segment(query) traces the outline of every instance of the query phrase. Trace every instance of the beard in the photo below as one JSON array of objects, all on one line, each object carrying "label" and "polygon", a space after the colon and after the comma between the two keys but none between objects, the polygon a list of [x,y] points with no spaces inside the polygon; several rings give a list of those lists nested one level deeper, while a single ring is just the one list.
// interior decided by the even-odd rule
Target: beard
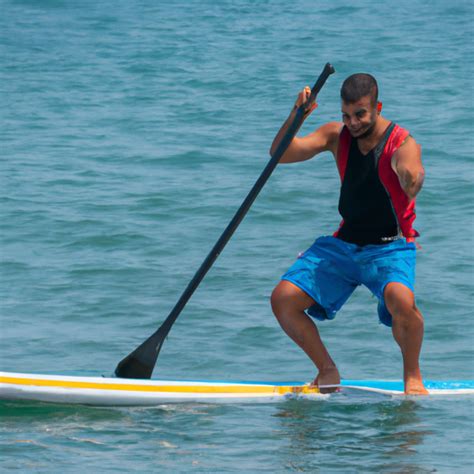
[{"label": "beard", "polygon": [[375,120],[369,127],[366,131],[354,138],[359,139],[364,139],[369,137],[374,131],[376,124]]},{"label": "beard", "polygon": [[355,136],[351,134],[355,139],[365,139],[371,136],[375,129],[377,120],[377,114],[373,114],[372,116],[372,120],[370,124],[366,130],[361,134]]}]

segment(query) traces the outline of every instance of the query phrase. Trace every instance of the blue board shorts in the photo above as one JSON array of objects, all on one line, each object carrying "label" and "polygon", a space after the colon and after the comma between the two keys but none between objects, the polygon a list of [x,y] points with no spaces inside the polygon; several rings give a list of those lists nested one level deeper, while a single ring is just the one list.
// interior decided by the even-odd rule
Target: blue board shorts
[{"label": "blue board shorts", "polygon": [[331,236],[325,236],[317,239],[307,251],[300,255],[298,259],[281,278],[294,284],[310,296],[317,303],[306,311],[309,315],[319,320],[334,319],[337,313],[353,292],[358,285],[365,285],[378,299],[378,313],[380,322],[389,327],[392,325],[392,317],[386,307],[383,296],[384,289],[388,283],[395,282],[402,283],[414,292],[416,253],[416,247],[414,243],[407,243],[405,239],[400,239],[387,244],[359,246]]}]

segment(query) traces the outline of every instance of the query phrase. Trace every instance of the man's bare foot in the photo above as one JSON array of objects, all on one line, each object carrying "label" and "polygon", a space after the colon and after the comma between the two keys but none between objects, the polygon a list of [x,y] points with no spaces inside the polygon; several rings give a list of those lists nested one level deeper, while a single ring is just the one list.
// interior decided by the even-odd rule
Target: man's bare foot
[{"label": "man's bare foot", "polygon": [[314,386],[320,387],[320,393],[331,393],[339,390],[338,387],[328,387],[324,388],[324,386],[333,385],[340,385],[340,375],[336,366],[331,367],[320,370],[317,376],[313,382]]},{"label": "man's bare foot", "polygon": [[423,382],[421,378],[422,377],[407,377],[405,380],[405,394],[408,395],[428,395],[429,393],[424,386]]}]

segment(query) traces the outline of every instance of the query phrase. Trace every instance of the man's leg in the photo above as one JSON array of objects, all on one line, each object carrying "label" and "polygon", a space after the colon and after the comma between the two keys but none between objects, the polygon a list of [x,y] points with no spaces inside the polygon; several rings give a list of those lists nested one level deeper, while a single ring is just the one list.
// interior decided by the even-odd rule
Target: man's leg
[{"label": "man's leg", "polygon": [[403,359],[405,392],[406,394],[417,395],[424,395],[428,393],[423,384],[419,363],[419,357],[423,338],[424,326],[422,315],[416,306],[413,292],[406,286],[400,283],[392,282],[385,287],[384,294],[385,305],[392,316],[392,329],[393,335],[401,350]]},{"label": "man's leg", "polygon": [[319,372],[313,383],[316,385],[331,385],[340,383],[340,377],[335,364],[329,354],[320,337],[319,332],[314,322],[305,312],[305,310],[315,304],[314,300],[297,286],[288,281],[284,280],[277,285],[272,294],[271,301],[273,311],[279,323],[288,336],[301,347],[317,367]]}]

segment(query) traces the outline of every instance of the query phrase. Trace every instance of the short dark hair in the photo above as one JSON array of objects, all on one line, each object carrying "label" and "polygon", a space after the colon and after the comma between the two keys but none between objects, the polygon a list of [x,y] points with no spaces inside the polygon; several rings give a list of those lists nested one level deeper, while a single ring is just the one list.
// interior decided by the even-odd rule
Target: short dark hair
[{"label": "short dark hair", "polygon": [[346,103],[355,103],[363,97],[370,95],[375,106],[378,98],[378,87],[377,82],[372,75],[365,73],[358,73],[350,76],[343,82],[340,93],[342,100]]}]

